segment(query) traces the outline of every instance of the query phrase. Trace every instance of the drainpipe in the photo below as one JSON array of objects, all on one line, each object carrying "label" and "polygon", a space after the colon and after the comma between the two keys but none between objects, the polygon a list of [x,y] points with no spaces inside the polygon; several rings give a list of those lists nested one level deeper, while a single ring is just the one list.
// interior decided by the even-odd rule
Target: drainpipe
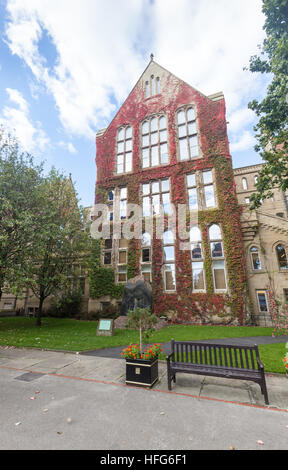
[{"label": "drainpipe", "polygon": [[286,214],[288,218],[288,202],[286,193],[283,191],[282,191],[284,202],[286,209]]}]

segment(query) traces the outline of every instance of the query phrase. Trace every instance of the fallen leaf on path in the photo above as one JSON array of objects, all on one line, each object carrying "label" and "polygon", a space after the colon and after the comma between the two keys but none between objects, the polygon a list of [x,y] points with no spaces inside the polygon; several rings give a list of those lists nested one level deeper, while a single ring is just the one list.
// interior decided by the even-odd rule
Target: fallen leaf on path
[{"label": "fallen leaf on path", "polygon": [[37,398],[33,396],[29,398],[31,399],[29,400],[35,400]]},{"label": "fallen leaf on path", "polygon": [[264,442],[261,440],[257,440],[257,444],[262,445],[264,445]]},{"label": "fallen leaf on path", "polygon": [[16,421],[15,426],[19,426],[21,423],[22,422],[17,422]]},{"label": "fallen leaf on path", "polygon": [[71,423],[72,422],[72,418],[68,417],[67,419],[67,423]]}]

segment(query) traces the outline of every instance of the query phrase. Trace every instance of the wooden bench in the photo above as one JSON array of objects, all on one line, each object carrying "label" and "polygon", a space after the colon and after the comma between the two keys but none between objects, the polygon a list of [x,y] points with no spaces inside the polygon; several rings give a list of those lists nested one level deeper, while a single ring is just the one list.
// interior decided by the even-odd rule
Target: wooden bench
[{"label": "wooden bench", "polygon": [[166,357],[167,365],[167,369],[168,389],[171,390],[171,381],[176,382],[176,373],[178,372],[227,378],[253,381],[259,384],[266,404],[269,404],[264,371],[264,367],[260,359],[258,348],[256,344],[254,346],[244,345],[220,344],[204,342],[182,341],[171,340],[171,353]]}]

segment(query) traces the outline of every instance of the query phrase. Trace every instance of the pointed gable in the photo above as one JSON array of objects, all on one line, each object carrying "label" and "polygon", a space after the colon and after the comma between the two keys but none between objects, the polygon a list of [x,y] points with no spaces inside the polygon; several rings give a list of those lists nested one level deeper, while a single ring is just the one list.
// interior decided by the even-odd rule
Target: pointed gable
[{"label": "pointed gable", "polygon": [[106,129],[99,132],[96,137],[97,147],[96,163],[98,171],[97,181],[117,176],[116,150],[118,133],[122,133],[121,128],[132,127],[133,157],[129,154],[129,163],[127,160],[127,167],[132,168],[133,172],[141,170],[141,148],[140,144],[142,124],[147,117],[154,115],[158,116],[162,114],[166,116],[169,133],[168,139],[169,155],[169,164],[177,163],[177,140],[174,129],[177,131],[177,114],[180,109],[191,105],[195,113],[195,124],[197,120],[197,136],[199,152],[198,159],[221,153],[229,157],[229,153],[225,113],[225,101],[222,93],[217,93],[208,97],[177,77],[153,60],[151,60],[128,96]]}]

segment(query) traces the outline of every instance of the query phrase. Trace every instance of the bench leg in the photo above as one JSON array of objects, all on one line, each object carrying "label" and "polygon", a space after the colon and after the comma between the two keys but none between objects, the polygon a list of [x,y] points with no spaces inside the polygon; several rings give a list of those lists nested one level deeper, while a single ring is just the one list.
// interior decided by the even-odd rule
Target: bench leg
[{"label": "bench leg", "polygon": [[262,380],[261,389],[262,393],[264,396],[265,404],[269,405],[268,393],[267,390],[265,378],[263,379]]},{"label": "bench leg", "polygon": [[171,379],[172,379],[170,370],[169,363],[167,363],[167,376],[168,386],[168,390],[171,391]]},{"label": "bench leg", "polygon": [[173,376],[173,382],[176,383],[176,373],[174,373]]}]

